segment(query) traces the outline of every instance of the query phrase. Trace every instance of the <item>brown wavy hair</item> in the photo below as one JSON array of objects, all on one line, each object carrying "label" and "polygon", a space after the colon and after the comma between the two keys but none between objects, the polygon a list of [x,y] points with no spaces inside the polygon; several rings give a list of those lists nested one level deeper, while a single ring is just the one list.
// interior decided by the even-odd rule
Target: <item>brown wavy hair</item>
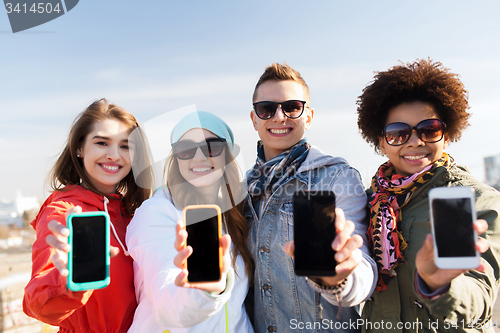
[{"label": "brown wavy hair", "polygon": [[[251,283],[253,281],[254,263],[247,246],[247,240],[249,231],[249,227],[244,215],[244,211],[245,199],[236,204],[235,200],[244,196],[244,189],[241,183],[239,172],[239,168],[233,156],[226,146],[225,151],[226,164],[219,188],[222,196],[219,203],[223,211],[223,225],[224,229],[231,237],[234,246],[232,250],[232,263],[235,267],[236,257],[240,254],[245,264],[245,271]],[[202,204],[206,204],[206,198],[197,191],[195,186],[186,181],[180,172],[177,159],[171,150],[166,160],[165,166],[166,174],[166,184],[173,203],[179,209],[183,209],[186,205]],[[163,182],[165,185],[165,178]]]},{"label": "brown wavy hair", "polygon": [[92,103],[76,117],[71,128],[65,147],[59,156],[49,175],[49,179],[52,190],[57,191],[64,191],[67,185],[81,185],[100,195],[107,196],[110,200],[114,198],[99,191],[91,182],[84,167],[83,160],[77,157],[77,150],[81,148],[87,136],[92,130],[95,123],[109,119],[117,120],[129,126],[130,132],[134,131],[134,138],[135,144],[134,157],[132,162],[133,168],[117,185],[116,191],[123,195],[122,202],[125,213],[129,216],[133,216],[134,211],[150,196],[152,190],[139,187],[135,181],[133,169],[144,171],[135,177],[143,184],[152,184],[153,178],[146,138],[135,117],[128,111],[114,104],[109,103],[106,99],[102,98]]},{"label": "brown wavy hair", "polygon": [[302,77],[300,73],[291,67],[286,63],[282,64],[274,63],[268,66],[267,66],[264,72],[259,79],[255,87],[253,96],[252,100],[255,102],[257,95],[257,91],[259,86],[263,84],[264,82],[272,80],[277,81],[282,81],[291,80],[297,82],[303,86],[304,92],[308,102],[310,102],[310,97],[309,88],[305,81]]},{"label": "brown wavy hair", "polygon": [[376,152],[380,153],[379,139],[382,135],[388,115],[391,109],[405,103],[420,102],[428,103],[433,106],[438,116],[446,125],[446,131],[450,141],[458,141],[463,130],[470,125],[468,121],[471,115],[467,110],[469,109],[468,94],[459,78],[459,75],[453,73],[439,62],[435,62],[430,59],[417,60],[406,64],[402,63],[393,67],[386,71],[376,72],[373,81],[363,89],[362,93],[357,100],[358,128],[363,138],[374,147]]}]

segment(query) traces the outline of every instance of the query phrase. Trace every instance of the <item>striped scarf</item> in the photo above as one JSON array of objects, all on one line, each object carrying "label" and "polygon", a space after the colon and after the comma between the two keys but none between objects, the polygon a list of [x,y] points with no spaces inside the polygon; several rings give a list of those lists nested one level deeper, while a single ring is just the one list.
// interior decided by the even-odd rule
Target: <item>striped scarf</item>
[{"label": "striped scarf", "polygon": [[410,200],[414,192],[420,187],[430,180],[435,174],[438,167],[443,166],[449,169],[453,162],[453,158],[444,152],[441,158],[421,171],[409,176],[397,175],[392,163],[388,161],[380,166],[377,173],[372,179],[372,183],[371,188],[373,193],[371,196],[369,204],[370,212],[370,222],[367,234],[370,248],[379,269],[379,278],[376,289],[377,291],[381,291],[387,288],[386,284],[389,278],[396,275],[395,269],[400,263],[404,262],[402,251],[406,249],[408,245],[401,232],[402,213],[401,210]]},{"label": "striped scarf", "polygon": [[[270,196],[287,180],[296,173],[301,164],[306,158],[309,152],[311,145],[307,143],[307,139],[304,138],[296,144],[285,151],[266,162],[265,159],[263,142],[261,140],[258,142],[256,163],[248,174],[247,183],[249,193],[255,206],[258,201],[261,200],[261,208],[265,204]],[[254,207],[259,211],[258,207]]]}]

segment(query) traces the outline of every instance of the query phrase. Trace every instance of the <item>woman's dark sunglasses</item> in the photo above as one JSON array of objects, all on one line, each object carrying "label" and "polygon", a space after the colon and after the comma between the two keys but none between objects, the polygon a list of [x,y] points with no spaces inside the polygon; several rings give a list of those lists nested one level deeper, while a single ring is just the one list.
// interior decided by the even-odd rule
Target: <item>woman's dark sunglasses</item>
[{"label": "woman's dark sunglasses", "polygon": [[253,103],[254,109],[256,114],[259,118],[264,120],[271,119],[275,114],[279,106],[281,105],[281,109],[286,117],[293,119],[297,119],[302,115],[306,101],[296,100],[289,100],[284,102],[278,103],[279,102],[264,101]]},{"label": "woman's dark sunglasses", "polygon": [[226,140],[223,138],[209,138],[204,141],[200,142],[194,142],[189,140],[185,140],[179,141],[173,144],[172,145],[173,152],[178,159],[185,160],[192,159],[195,155],[198,148],[200,148],[205,157],[216,157],[222,154],[226,145]]},{"label": "woman's dark sunglasses", "polygon": [[412,127],[406,123],[398,122],[388,124],[385,128],[383,133],[387,143],[392,146],[399,146],[405,144],[409,139],[413,130],[416,130],[418,137],[423,141],[429,143],[434,143],[439,141],[443,138],[444,132],[446,126],[445,123],[438,119],[427,119],[420,122],[414,127]]}]

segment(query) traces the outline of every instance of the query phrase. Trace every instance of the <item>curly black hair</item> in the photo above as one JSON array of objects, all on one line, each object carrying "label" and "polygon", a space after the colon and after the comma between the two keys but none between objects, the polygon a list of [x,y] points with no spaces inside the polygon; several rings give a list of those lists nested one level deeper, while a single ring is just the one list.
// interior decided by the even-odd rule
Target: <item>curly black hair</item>
[{"label": "curly black hair", "polygon": [[430,59],[424,60],[417,59],[414,63],[401,63],[386,71],[376,72],[374,80],[367,85],[357,100],[358,128],[363,138],[374,147],[376,152],[380,154],[379,138],[382,134],[390,110],[397,106],[405,103],[420,102],[428,103],[433,106],[438,116],[446,125],[446,131],[450,141],[458,141],[463,130],[470,125],[468,121],[471,115],[467,110],[469,109],[468,94],[459,78],[459,75],[453,73],[439,62],[434,62]]}]

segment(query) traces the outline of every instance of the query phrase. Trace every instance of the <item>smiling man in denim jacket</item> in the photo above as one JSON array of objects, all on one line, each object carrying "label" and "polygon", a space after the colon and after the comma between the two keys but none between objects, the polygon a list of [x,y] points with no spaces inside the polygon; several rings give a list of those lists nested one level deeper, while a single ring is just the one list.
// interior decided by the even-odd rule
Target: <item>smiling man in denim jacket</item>
[{"label": "smiling man in denim jacket", "polygon": [[[250,228],[248,245],[255,262],[254,326],[256,332],[317,332],[321,331],[354,332],[359,331],[358,323],[359,316],[354,306],[368,298],[374,290],[376,279],[376,267],[366,246],[366,233],[367,227],[365,217],[366,197],[359,173],[342,158],[327,155],[308,143],[304,136],[305,130],[310,129],[315,111],[310,108],[309,88],[300,74],[289,66],[275,63],[267,67],[256,86],[253,97],[254,107],[250,115],[255,129],[259,135],[257,162],[247,174],[248,188],[250,193],[246,215]],[[337,235],[332,244],[337,263],[336,276],[307,278],[295,275],[293,260],[293,213],[292,200],[294,192],[305,189],[316,191],[333,191],[336,195],[336,221]]]}]

